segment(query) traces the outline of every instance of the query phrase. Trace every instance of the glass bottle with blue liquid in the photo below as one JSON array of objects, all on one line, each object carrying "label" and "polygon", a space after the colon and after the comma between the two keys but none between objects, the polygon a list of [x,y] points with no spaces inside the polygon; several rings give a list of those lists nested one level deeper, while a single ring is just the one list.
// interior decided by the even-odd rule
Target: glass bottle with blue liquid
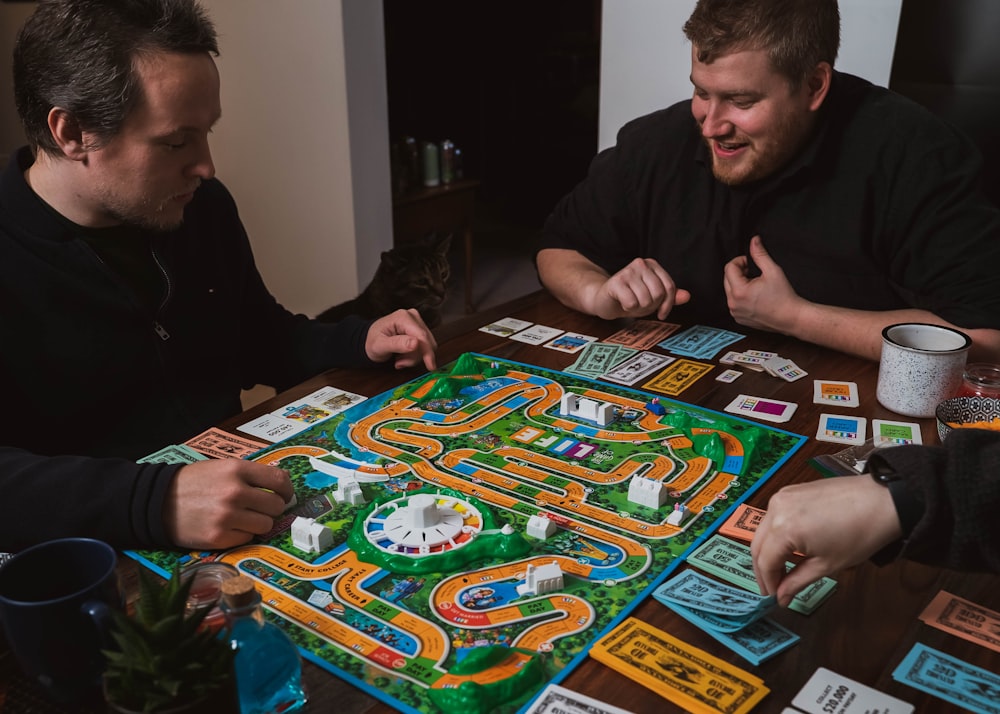
[{"label": "glass bottle with blue liquid", "polygon": [[244,575],[223,581],[221,609],[225,612],[228,636],[236,652],[235,667],[241,714],[286,714],[302,709],[306,699],[301,682],[301,659],[296,646],[284,631],[264,618],[261,598],[252,579]]}]

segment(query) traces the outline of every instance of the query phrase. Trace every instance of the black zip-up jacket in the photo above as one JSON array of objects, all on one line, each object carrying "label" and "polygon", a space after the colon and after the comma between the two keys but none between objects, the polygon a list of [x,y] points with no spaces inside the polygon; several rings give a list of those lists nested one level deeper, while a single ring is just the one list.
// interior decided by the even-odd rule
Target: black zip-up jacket
[{"label": "black zip-up jacket", "polygon": [[0,544],[0,550],[16,550],[42,540],[73,535],[99,538],[119,547],[170,547],[162,519],[165,495],[178,465],[136,465],[135,460],[169,444],[181,443],[240,410],[239,389],[263,383],[283,390],[330,367],[370,365],[363,347],[370,323],[353,317],[336,324],[321,324],[283,309],[263,285],[233,199],[219,180],[206,181],[196,192],[180,229],[157,234],[122,228],[107,229],[108,236],[128,230],[148,246],[162,299],[143,299],[140,279],[120,274],[90,246],[101,242],[101,231],[80,228],[55,212],[32,191],[22,175],[33,160],[26,147],[14,155],[0,178]]}]

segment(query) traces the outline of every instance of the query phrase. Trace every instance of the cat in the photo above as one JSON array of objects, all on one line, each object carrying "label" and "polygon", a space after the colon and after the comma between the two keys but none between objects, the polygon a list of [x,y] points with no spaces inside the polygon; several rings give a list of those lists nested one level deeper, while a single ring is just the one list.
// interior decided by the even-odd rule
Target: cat
[{"label": "cat", "polygon": [[352,313],[372,320],[401,308],[416,308],[429,328],[437,327],[441,320],[440,308],[445,299],[450,270],[448,255],[452,235],[431,233],[420,240],[401,244],[381,254],[381,261],[370,283],[359,296],[326,309],[315,318],[320,321],[335,322]]}]

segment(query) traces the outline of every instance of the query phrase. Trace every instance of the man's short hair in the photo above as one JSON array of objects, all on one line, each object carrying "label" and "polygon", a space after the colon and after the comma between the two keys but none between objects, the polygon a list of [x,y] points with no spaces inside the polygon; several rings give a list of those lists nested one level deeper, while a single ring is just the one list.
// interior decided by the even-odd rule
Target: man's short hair
[{"label": "man's short hair", "polygon": [[840,16],[837,0],[700,0],[682,30],[697,50],[697,60],[709,64],[721,55],[748,50],[766,50],[775,70],[787,77],[793,86],[798,86],[820,61],[834,66],[840,43]]},{"label": "man's short hair", "polygon": [[83,130],[96,136],[95,147],[105,143],[118,133],[128,113],[142,98],[142,87],[137,72],[137,63],[145,54],[208,52],[218,56],[217,38],[214,26],[196,0],[41,0],[18,34],[14,49],[13,64],[15,103],[28,140],[33,149],[56,155],[60,153],[48,127],[48,114],[54,106],[66,110]]}]

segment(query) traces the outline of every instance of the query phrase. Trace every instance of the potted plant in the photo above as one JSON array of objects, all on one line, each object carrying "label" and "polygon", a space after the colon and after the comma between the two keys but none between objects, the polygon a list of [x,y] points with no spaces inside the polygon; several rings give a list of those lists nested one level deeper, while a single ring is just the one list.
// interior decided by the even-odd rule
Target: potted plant
[{"label": "potted plant", "polygon": [[210,608],[202,608],[192,613],[187,613],[187,601],[193,578],[182,579],[176,566],[172,576],[163,586],[144,568],[139,571],[140,596],[136,603],[133,618],[115,611],[112,634],[119,649],[103,651],[109,662],[104,674],[105,700],[115,712],[194,712],[238,712],[238,705],[233,664],[235,654],[228,641],[199,626]]}]

